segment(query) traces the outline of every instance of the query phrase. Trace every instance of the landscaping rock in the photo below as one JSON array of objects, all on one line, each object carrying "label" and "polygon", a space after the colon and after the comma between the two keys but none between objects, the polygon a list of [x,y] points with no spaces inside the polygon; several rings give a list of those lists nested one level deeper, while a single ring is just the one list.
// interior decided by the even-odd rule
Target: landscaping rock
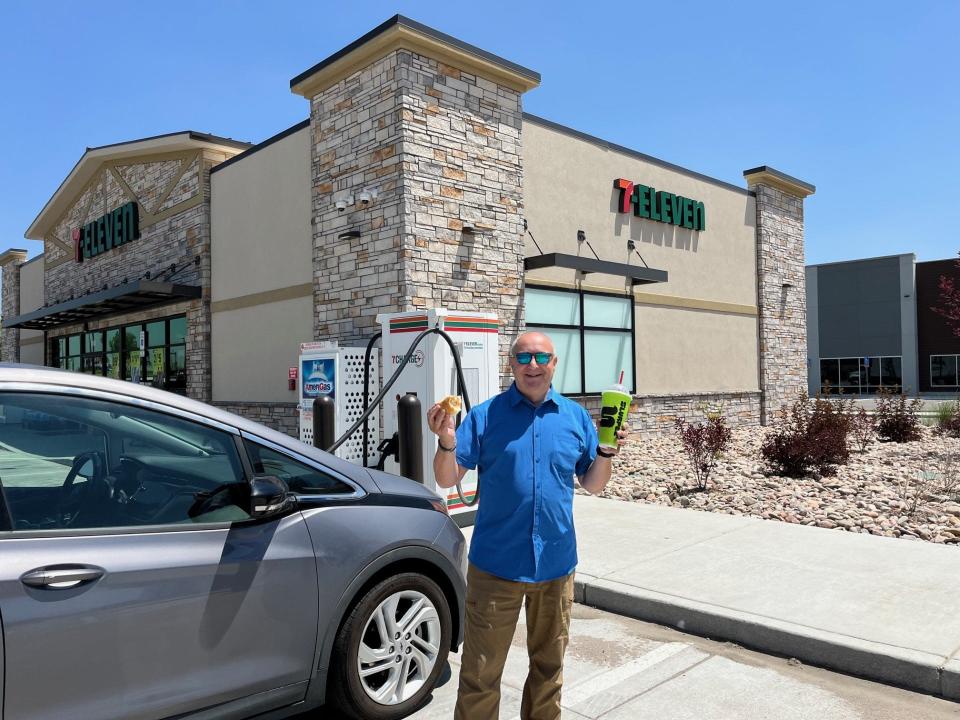
[{"label": "landscaping rock", "polygon": [[614,464],[614,474],[602,496],[624,500],[738,515],[744,515],[847,531],[916,539],[954,545],[960,544],[960,497],[955,492],[944,492],[941,477],[945,472],[960,472],[960,440],[939,436],[923,427],[921,440],[908,443],[872,443],[864,453],[851,452],[849,465],[838,467],[835,476],[789,478],[766,473],[759,450],[770,428],[735,428],[729,447],[711,476],[707,492],[683,493],[694,486],[694,476],[676,433],[631,438]]}]

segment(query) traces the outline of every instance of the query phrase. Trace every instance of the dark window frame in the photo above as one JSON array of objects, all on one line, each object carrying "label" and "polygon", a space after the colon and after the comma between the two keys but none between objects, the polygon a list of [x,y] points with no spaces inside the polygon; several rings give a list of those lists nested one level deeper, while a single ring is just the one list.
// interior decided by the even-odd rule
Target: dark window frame
[{"label": "dark window frame", "polygon": [[[586,368],[585,337],[587,332],[599,332],[623,335],[629,334],[631,351],[630,355],[632,384],[628,391],[632,394],[636,394],[636,346],[635,342],[636,326],[635,302],[632,294],[625,294],[590,290],[561,288],[533,283],[524,285],[524,292],[528,289],[556,292],[578,295],[580,325],[535,322],[526,324],[528,330],[548,329],[575,330],[579,332],[580,355],[580,392],[562,393],[570,397],[600,397],[602,391],[586,391]],[[585,298],[587,296],[611,297],[626,301],[629,305],[630,329],[585,325]]]},{"label": "dark window frame", "polygon": [[[960,387],[960,378],[956,377],[960,374],[960,369],[958,369],[958,362],[960,362],[960,355],[949,353],[931,353],[928,358],[928,379],[931,390],[941,388],[955,388]],[[954,376],[957,382],[953,384],[935,384],[933,381],[933,362],[934,358],[954,358]]]},{"label": "dark window frame", "polygon": [[[829,387],[831,392],[838,392],[842,394],[870,395],[875,394],[882,388],[888,388],[893,389],[897,392],[901,392],[903,387],[902,380],[902,356],[884,355],[854,357],[850,356],[836,357],[821,357],[817,359],[820,376],[820,387],[818,391],[822,392],[825,386],[823,372],[823,362],[829,362],[836,363],[837,373],[837,380],[841,379],[839,368],[842,361],[857,361],[859,370],[859,379],[856,387],[839,385],[831,383]],[[900,361],[900,383],[888,384],[884,382],[883,360],[894,359]],[[867,365],[863,364],[864,357],[869,357],[871,365],[875,362],[880,368],[880,381],[878,385],[870,382],[870,373]]]}]

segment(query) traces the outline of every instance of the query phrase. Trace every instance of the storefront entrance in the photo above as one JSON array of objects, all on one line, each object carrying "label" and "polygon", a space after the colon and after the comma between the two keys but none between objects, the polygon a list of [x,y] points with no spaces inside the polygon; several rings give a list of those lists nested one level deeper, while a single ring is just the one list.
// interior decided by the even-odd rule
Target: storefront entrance
[{"label": "storefront entrance", "polygon": [[146,384],[182,394],[186,394],[186,375],[185,370],[187,322],[184,314],[146,322],[128,324],[56,337],[51,340],[50,365],[73,371],[122,379],[132,382]]}]

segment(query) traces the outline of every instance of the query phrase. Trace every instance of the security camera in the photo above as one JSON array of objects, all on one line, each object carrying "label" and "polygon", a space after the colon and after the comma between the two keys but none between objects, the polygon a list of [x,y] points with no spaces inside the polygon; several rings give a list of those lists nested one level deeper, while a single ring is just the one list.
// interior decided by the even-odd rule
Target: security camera
[{"label": "security camera", "polygon": [[368,205],[372,199],[371,193],[365,190],[358,193],[358,199],[362,205]]},{"label": "security camera", "polygon": [[338,200],[335,202],[335,206],[338,211],[341,212],[345,211],[347,204],[345,200]]},{"label": "security camera", "polygon": [[344,194],[339,196],[335,201],[335,205],[336,209],[340,212],[344,212],[346,209],[354,204],[354,200],[353,196]]}]

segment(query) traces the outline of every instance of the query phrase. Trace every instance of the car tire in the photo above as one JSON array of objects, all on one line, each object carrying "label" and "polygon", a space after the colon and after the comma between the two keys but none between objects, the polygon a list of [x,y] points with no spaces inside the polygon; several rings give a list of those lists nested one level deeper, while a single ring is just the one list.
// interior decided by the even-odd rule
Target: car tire
[{"label": "car tire", "polygon": [[449,605],[443,592],[433,580],[419,573],[405,572],[385,579],[366,592],[344,620],[335,639],[328,689],[332,703],[348,716],[362,720],[398,720],[419,708],[433,689],[445,665],[451,643],[452,623]]}]

